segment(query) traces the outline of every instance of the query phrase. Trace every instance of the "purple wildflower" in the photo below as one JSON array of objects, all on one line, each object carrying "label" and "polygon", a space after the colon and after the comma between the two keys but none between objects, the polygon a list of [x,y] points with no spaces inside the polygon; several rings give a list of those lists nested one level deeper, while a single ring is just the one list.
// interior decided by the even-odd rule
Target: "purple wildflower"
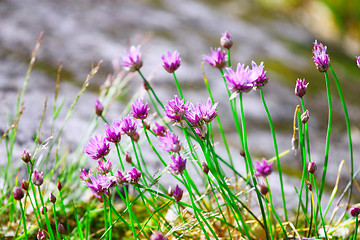
[{"label": "purple wildflower", "polygon": [[21,159],[26,163],[30,162],[31,158],[31,156],[29,152],[29,151],[24,149],[22,155],[21,154]]},{"label": "purple wildflower", "polygon": [[357,65],[360,69],[360,56],[356,56]]},{"label": "purple wildflower", "polygon": [[24,196],[24,192],[22,188],[16,186],[15,188],[14,186],[13,192],[13,196],[15,200],[21,200]]},{"label": "purple wildflower", "polygon": [[85,151],[92,159],[97,160],[97,159],[105,157],[110,151],[110,147],[109,143],[107,143],[104,137],[100,136],[95,136],[91,138],[90,138],[89,142],[85,147]]},{"label": "purple wildflower", "polygon": [[116,124],[119,125],[122,132],[122,133],[126,134],[131,137],[136,131],[137,127],[135,120],[134,122],[129,116],[124,118],[122,118],[119,123],[118,121]]},{"label": "purple wildflower", "polygon": [[63,224],[59,223],[58,222],[57,230],[59,233],[63,235],[66,234],[66,230]]},{"label": "purple wildflower", "polygon": [[34,185],[39,186],[41,186],[43,184],[44,176],[43,172],[38,172],[36,169],[33,173],[32,177],[32,181]]},{"label": "purple wildflower", "polygon": [[91,171],[90,169],[88,173],[86,170],[82,169],[80,169],[81,175],[79,177],[85,182],[91,182],[90,176],[92,175],[91,172]]},{"label": "purple wildflower", "polygon": [[24,191],[28,191],[29,187],[29,183],[23,179],[22,181],[22,185],[21,186]]},{"label": "purple wildflower", "polygon": [[62,185],[60,181],[58,181],[57,187],[60,192],[62,188]]},{"label": "purple wildflower", "polygon": [[103,109],[103,105],[101,103],[97,98],[95,101],[95,112],[97,116],[102,116]]},{"label": "purple wildflower", "polygon": [[130,47],[130,51],[125,51],[125,56],[122,58],[123,62],[124,69],[130,72],[134,72],[139,70],[142,66],[143,64],[141,56],[140,49],[141,46],[139,45],[138,47],[132,46]]},{"label": "purple wildflower", "polygon": [[40,229],[39,228],[37,235],[37,240],[46,240],[46,235],[44,231]]},{"label": "purple wildflower", "polygon": [[252,70],[253,78],[255,79],[253,82],[253,87],[256,89],[265,85],[268,83],[268,79],[266,76],[266,71],[264,71],[264,66],[262,61],[259,66],[253,61],[252,62]]},{"label": "purple wildflower", "polygon": [[199,107],[195,107],[191,104],[190,103],[189,111],[186,113],[185,118],[188,120],[192,127],[196,128],[202,126],[204,123],[203,118],[203,114]]},{"label": "purple wildflower", "polygon": [[57,199],[56,198],[53,194],[54,193],[51,193],[49,199],[53,204],[55,204]]},{"label": "purple wildflower", "polygon": [[328,54],[326,53],[327,49],[328,48],[321,43],[318,43],[316,39],[314,43],[313,54],[314,55],[313,58],[314,62],[317,68],[320,72],[326,72],[330,65],[330,60]]},{"label": "purple wildflower", "polygon": [[98,165],[97,167],[98,173],[102,175],[106,175],[108,173],[112,170],[112,165],[111,161],[104,162],[106,163],[104,164],[102,159],[101,159],[99,160],[98,161]]},{"label": "purple wildflower", "polygon": [[215,49],[211,48],[211,54],[207,55],[203,55],[203,59],[212,66],[216,68],[221,69],[225,67],[226,63],[226,55],[225,51],[222,51],[221,48]]},{"label": "purple wildflower", "polygon": [[140,100],[135,101],[132,106],[132,114],[134,118],[139,119],[145,119],[147,117],[149,108],[147,102],[145,105],[142,99],[138,99]]},{"label": "purple wildflower", "polygon": [[308,172],[314,174],[317,169],[317,164],[314,162],[310,162],[308,165]]},{"label": "purple wildflower", "polygon": [[164,68],[167,72],[172,73],[177,70],[180,66],[181,62],[181,57],[180,59],[179,54],[176,50],[172,55],[170,51],[168,51],[166,55],[162,55],[163,65]]},{"label": "purple wildflower", "polygon": [[256,168],[255,166],[256,171],[255,176],[261,176],[265,178],[272,173],[272,168],[273,162],[269,163],[265,160],[267,159],[263,159],[261,163],[258,161],[256,161]]},{"label": "purple wildflower", "polygon": [[160,232],[158,231],[154,233],[153,233],[150,238],[150,240],[167,240],[169,239]]},{"label": "purple wildflower", "polygon": [[141,172],[139,171],[134,167],[125,175],[124,179],[125,178],[128,183],[135,184],[139,181],[141,176]]},{"label": "purple wildflower", "polygon": [[108,189],[114,186],[115,186],[116,182],[104,175],[97,175],[96,177],[94,176],[90,176],[90,178],[91,182],[85,182],[87,186],[91,189],[95,197],[96,197],[100,200],[101,199],[103,194],[108,194]]},{"label": "purple wildflower", "polygon": [[356,206],[350,209],[350,213],[352,217],[357,217],[360,213],[360,208]]},{"label": "purple wildflower", "polygon": [[122,185],[122,184],[127,182],[127,180],[125,178],[126,173],[124,174],[120,171],[118,169],[117,174],[115,177],[116,182],[118,185]]},{"label": "purple wildflower", "polygon": [[161,125],[156,122],[155,123],[155,127],[152,129],[154,133],[158,136],[163,136],[161,137],[165,136],[165,135],[167,131],[166,127]]},{"label": "purple wildflower", "polygon": [[172,133],[169,132],[168,131],[164,137],[159,137],[161,144],[159,145],[164,151],[173,152],[175,153],[180,151],[181,147],[180,144],[179,137]]},{"label": "purple wildflower", "polygon": [[185,102],[185,100],[181,100],[175,95],[173,100],[168,101],[168,106],[165,106],[165,109],[166,115],[171,121],[176,122],[181,122],[183,119],[189,108],[189,102]]},{"label": "purple wildflower", "polygon": [[169,171],[173,174],[177,175],[182,173],[185,170],[186,166],[186,162],[187,160],[182,158],[182,157],[178,155],[179,156],[172,155],[171,157],[172,161],[169,167]]},{"label": "purple wildflower", "polygon": [[301,80],[302,79],[297,79],[295,90],[295,94],[299,97],[301,98],[306,94],[307,88],[309,84],[310,83],[305,84],[305,79]]},{"label": "purple wildflower", "polygon": [[249,92],[253,87],[254,76],[248,66],[245,69],[245,65],[239,64],[238,63],[236,72],[234,72],[232,68],[226,68],[227,72],[227,73],[224,74],[225,79],[227,80],[227,84],[230,90],[234,92]]},{"label": "purple wildflower", "polygon": [[183,190],[177,185],[175,189],[174,191],[173,189],[173,196],[176,202],[179,202],[182,198],[183,194]]},{"label": "purple wildflower", "polygon": [[198,136],[201,140],[205,140],[206,130],[206,126],[204,125],[202,126],[194,129],[194,130]]},{"label": "purple wildflower", "polygon": [[209,97],[205,105],[202,101],[200,104],[197,105],[197,106],[202,115],[202,119],[207,123],[211,122],[211,121],[217,117],[216,108],[218,104],[219,103],[212,104],[211,98]]},{"label": "purple wildflower", "polygon": [[136,130],[131,136],[131,137],[134,142],[138,142],[138,141],[140,137],[140,136]]},{"label": "purple wildflower", "polygon": [[121,132],[119,127],[114,124],[111,126],[105,124],[105,139],[110,142],[115,143],[116,143],[120,142],[121,138]]},{"label": "purple wildflower", "polygon": [[233,43],[231,37],[228,32],[225,32],[222,36],[220,40],[220,43],[223,48],[230,49],[232,47]]}]

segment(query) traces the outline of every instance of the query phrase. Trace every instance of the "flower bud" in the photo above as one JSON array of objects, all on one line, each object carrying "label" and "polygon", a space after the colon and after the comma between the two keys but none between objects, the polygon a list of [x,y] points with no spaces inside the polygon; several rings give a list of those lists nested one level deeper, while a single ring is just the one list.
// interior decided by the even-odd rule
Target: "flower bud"
[{"label": "flower bud", "polygon": [[148,84],[144,81],[143,82],[143,86],[146,91],[148,91],[150,88]]},{"label": "flower bud", "polygon": [[60,192],[62,188],[62,185],[60,181],[58,181],[57,187]]},{"label": "flower bud", "polygon": [[240,155],[243,157],[247,156],[246,155],[244,150],[240,150]]},{"label": "flower bud", "polygon": [[360,213],[360,208],[358,207],[354,207],[350,209],[350,213],[352,217],[355,217],[359,215]]},{"label": "flower bud", "polygon": [[47,207],[45,206],[46,207],[42,206],[40,207],[40,211],[44,216],[45,212],[47,212]]},{"label": "flower bud", "polygon": [[27,163],[31,161],[31,157],[30,153],[26,150],[24,150],[21,156],[21,159],[26,163]]},{"label": "flower bud", "polygon": [[209,170],[208,164],[206,162],[202,162],[202,171],[206,174],[208,174]]},{"label": "flower bud", "polygon": [[101,102],[97,99],[96,98],[95,108],[95,112],[97,116],[101,117],[103,112],[103,106]]},{"label": "flower bud", "polygon": [[305,84],[305,79],[301,80],[302,79],[297,79],[295,90],[295,94],[299,97],[301,98],[306,94],[307,88],[309,84],[310,83]]},{"label": "flower bud", "polygon": [[37,235],[37,240],[46,240],[46,235],[44,231],[40,229],[39,228]]},{"label": "flower bud", "polygon": [[317,169],[317,166],[315,162],[310,162],[308,165],[308,172],[312,174],[314,174]]},{"label": "flower bud", "polygon": [[29,183],[27,181],[23,180],[22,181],[22,185],[21,185],[23,190],[26,191],[28,191],[29,187]]},{"label": "flower bud", "polygon": [[51,192],[50,196],[50,200],[54,205],[56,201],[56,198]]},{"label": "flower bud", "polygon": [[311,181],[306,180],[307,189],[308,188],[311,192],[312,190],[312,186],[310,182]]},{"label": "flower bud", "polygon": [[62,234],[66,234],[66,230],[63,224],[59,223],[57,227],[57,231],[61,234],[64,235]]},{"label": "flower bud", "polygon": [[233,43],[231,37],[228,32],[225,32],[222,36],[220,40],[221,45],[223,48],[230,49],[232,47]]},{"label": "flower bud", "polygon": [[168,194],[167,192],[168,196],[172,197],[173,195],[173,193],[171,185],[170,185],[168,189]]},{"label": "flower bud", "polygon": [[132,162],[132,158],[129,152],[126,152],[125,154],[125,158],[126,162],[131,163]]},{"label": "flower bud", "polygon": [[268,189],[266,185],[263,183],[259,183],[258,186],[258,188],[261,194],[266,195],[268,193]]},{"label": "flower bud", "polygon": [[24,193],[22,189],[23,188],[18,187],[14,187],[13,192],[13,196],[15,200],[20,200],[24,197]]},{"label": "flower bud", "polygon": [[301,115],[301,120],[302,124],[304,124],[308,122],[310,115],[309,111],[308,110],[304,110],[306,111]]},{"label": "flower bud", "polygon": [[131,135],[131,139],[132,138],[134,142],[138,142],[140,137],[138,133],[136,132],[135,132]]},{"label": "flower bud", "polygon": [[292,138],[292,150],[295,151],[297,150],[299,143],[299,141],[297,137],[296,136]]},{"label": "flower bud", "polygon": [[41,186],[43,183],[44,178],[43,173],[44,172],[39,172],[36,170],[35,170],[32,175],[32,180],[33,184],[37,186]]}]

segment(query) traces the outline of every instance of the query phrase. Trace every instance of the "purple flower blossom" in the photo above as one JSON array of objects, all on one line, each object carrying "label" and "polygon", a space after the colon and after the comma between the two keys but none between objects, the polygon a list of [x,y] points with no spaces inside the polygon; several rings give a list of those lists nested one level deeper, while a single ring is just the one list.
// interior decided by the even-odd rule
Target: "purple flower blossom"
[{"label": "purple flower blossom", "polygon": [[95,112],[97,116],[102,116],[103,109],[103,105],[101,103],[97,98],[95,101]]},{"label": "purple flower blossom", "polygon": [[210,97],[209,97],[205,105],[202,101],[199,105],[198,103],[197,109],[198,108],[202,115],[202,119],[207,123],[211,122],[211,121],[217,117],[216,108],[218,104],[217,102],[213,105]]},{"label": "purple flower blossom", "polygon": [[295,94],[299,97],[301,98],[306,94],[307,88],[309,84],[310,83],[305,84],[305,79],[301,80],[302,79],[297,79],[295,90]]},{"label": "purple flower blossom", "polygon": [[223,48],[230,49],[232,47],[233,43],[231,37],[228,32],[225,32],[222,36],[220,40],[220,43]]},{"label": "purple flower blossom", "polygon": [[102,159],[101,159],[99,160],[98,161],[98,165],[97,167],[98,173],[102,175],[106,175],[108,173],[112,170],[112,165],[111,161],[104,162],[106,163],[104,164]]},{"label": "purple flower blossom", "polygon": [[99,200],[102,199],[102,195],[105,193],[106,194],[108,194],[108,189],[116,185],[116,182],[104,175],[97,175],[96,177],[94,176],[90,176],[90,178],[91,182],[85,182],[87,186],[91,189],[95,197],[97,197]]},{"label": "purple flower blossom", "polygon": [[358,216],[360,213],[360,208],[356,206],[352,208],[351,207],[350,212],[351,216],[354,217]]},{"label": "purple flower blossom", "polygon": [[153,233],[150,238],[150,240],[167,240],[169,239],[160,232],[158,231],[154,233]]},{"label": "purple flower blossom", "polygon": [[137,46],[139,47],[131,46],[130,51],[125,51],[125,56],[122,58],[123,62],[124,69],[130,72],[134,72],[139,70],[142,66],[143,64],[141,56],[140,49],[141,45]]},{"label": "purple flower blossom", "polygon": [[46,235],[44,231],[40,229],[39,228],[37,235],[37,240],[46,240]]},{"label": "purple flower blossom", "polygon": [[182,158],[182,157],[178,155],[179,156],[172,155],[171,157],[172,161],[169,167],[169,171],[173,174],[177,175],[182,173],[185,170],[186,166],[186,162],[187,160]]},{"label": "purple flower blossom", "polygon": [[164,137],[159,137],[161,143],[159,146],[165,151],[172,152],[176,153],[180,151],[181,147],[180,144],[179,137],[172,133],[168,132],[167,132]]},{"label": "purple flower blossom", "polygon": [[29,187],[29,183],[23,179],[22,181],[22,185],[21,186],[24,191],[28,191]]},{"label": "purple flower blossom", "polygon": [[109,143],[107,143],[104,137],[100,136],[95,136],[91,138],[90,138],[89,142],[85,147],[85,151],[92,159],[96,160],[105,156],[110,152],[110,147]]},{"label": "purple flower blossom", "polygon": [[186,113],[185,117],[189,122],[193,128],[196,128],[202,126],[204,123],[203,118],[203,114],[199,107],[194,107],[191,103],[189,109],[190,110]]},{"label": "purple flower blossom", "polygon": [[199,127],[194,129],[195,132],[201,140],[205,140],[206,130],[206,126],[202,125],[204,126]]},{"label": "purple flower blossom", "polygon": [[330,65],[330,60],[328,54],[326,53],[327,49],[328,48],[321,43],[318,43],[316,39],[314,43],[313,54],[314,55],[313,58],[314,62],[317,68],[320,72],[326,72]]},{"label": "purple flower blossom", "polygon": [[122,184],[127,182],[127,180],[125,178],[126,173],[124,174],[120,171],[118,169],[117,174],[115,177],[115,180],[118,185],[122,185]]},{"label": "purple flower blossom", "polygon": [[81,179],[85,182],[91,182],[90,176],[92,175],[91,172],[91,171],[90,169],[88,173],[86,170],[82,169],[80,169],[81,175],[79,176],[80,178]]},{"label": "purple flower blossom", "polygon": [[115,143],[116,143],[120,142],[121,138],[121,132],[119,127],[114,124],[111,126],[105,124],[105,139],[110,142]]},{"label": "purple flower blossom", "polygon": [[264,66],[262,61],[259,66],[253,61],[252,62],[252,70],[253,78],[255,79],[253,82],[253,87],[256,89],[265,85],[268,83],[268,79],[266,76],[266,71],[264,71]]},{"label": "purple flower blossom", "polygon": [[119,121],[116,122],[117,125],[121,127],[120,128],[123,134],[126,134],[131,137],[136,131],[137,127],[136,122],[132,120],[128,115],[127,117],[123,118]]},{"label": "purple flower blossom", "polygon": [[176,50],[172,55],[170,51],[168,51],[166,55],[162,55],[163,65],[164,68],[167,72],[172,73],[177,70],[180,66],[181,62],[181,57],[180,59],[179,54]]},{"label": "purple flower blossom", "polygon": [[221,69],[225,67],[227,59],[226,60],[226,55],[225,51],[222,51],[221,48],[215,49],[211,48],[211,54],[207,55],[203,55],[203,59],[212,66],[216,68]]},{"label": "purple flower blossom", "polygon": [[24,192],[22,188],[16,186],[15,188],[14,186],[13,192],[13,196],[15,200],[21,200],[24,196]]},{"label": "purple flower blossom", "polygon": [[168,106],[165,106],[165,110],[166,116],[170,118],[171,121],[176,122],[181,122],[183,117],[187,112],[189,108],[189,102],[185,102],[185,100],[181,100],[175,95],[173,100],[168,101]]},{"label": "purple flower blossom", "polygon": [[177,185],[174,191],[173,192],[173,196],[176,202],[179,202],[182,198],[183,194],[183,190]]},{"label": "purple flower blossom", "polygon": [[245,66],[241,64],[239,64],[238,63],[236,72],[234,72],[232,68],[226,68],[227,72],[227,73],[224,74],[225,79],[227,80],[227,84],[230,90],[234,92],[248,92],[253,88],[254,76],[254,75],[247,65],[246,69]]},{"label": "purple flower blossom", "polygon": [[358,68],[360,68],[360,56],[356,56],[356,59]]},{"label": "purple flower blossom", "polygon": [[125,176],[124,178],[125,178],[127,182],[131,184],[135,184],[139,181],[141,176],[141,172],[136,169],[134,166]]},{"label": "purple flower blossom", "polygon": [[261,176],[265,178],[272,173],[272,168],[273,162],[269,163],[265,160],[267,159],[263,159],[261,163],[258,161],[256,161],[256,167],[255,165],[256,173],[253,175],[257,176]]},{"label": "purple flower blossom", "polygon": [[138,99],[140,100],[135,101],[132,106],[132,114],[134,118],[139,119],[145,119],[147,117],[149,108],[148,107],[148,103],[144,104],[142,99]]},{"label": "purple flower blossom", "polygon": [[155,123],[155,127],[152,129],[154,133],[158,136],[163,136],[161,137],[165,136],[165,135],[167,131],[166,127],[161,125],[156,122]]},{"label": "purple flower blossom", "polygon": [[41,186],[43,184],[44,176],[43,172],[38,172],[36,169],[33,173],[32,177],[32,181],[34,185],[39,186]]},{"label": "purple flower blossom", "polygon": [[22,155],[21,154],[21,159],[26,163],[30,162],[31,158],[31,156],[28,150],[24,149]]}]

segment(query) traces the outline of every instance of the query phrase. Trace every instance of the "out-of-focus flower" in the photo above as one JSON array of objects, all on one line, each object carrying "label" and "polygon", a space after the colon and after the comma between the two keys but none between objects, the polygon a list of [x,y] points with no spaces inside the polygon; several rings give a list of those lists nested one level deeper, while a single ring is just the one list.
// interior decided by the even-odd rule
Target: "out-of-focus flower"
[{"label": "out-of-focus flower", "polygon": [[85,182],[87,186],[91,189],[95,197],[97,197],[99,200],[102,199],[102,195],[105,193],[106,194],[108,194],[108,189],[116,185],[116,182],[110,178],[104,175],[97,175],[96,177],[94,176],[90,176],[90,181],[92,182]]},{"label": "out-of-focus flower", "polygon": [[136,169],[134,166],[125,176],[124,178],[125,178],[127,182],[131,184],[135,184],[139,181],[141,176],[141,172]]},{"label": "out-of-focus flower", "polygon": [[301,115],[301,120],[302,124],[303,124],[307,123],[310,117],[310,114],[308,110],[306,108],[305,112]]},{"label": "out-of-focus flower", "polygon": [[29,183],[23,179],[22,181],[22,185],[21,185],[23,190],[26,191],[28,191],[29,187]]},{"label": "out-of-focus flower", "polygon": [[314,174],[317,169],[317,166],[315,162],[310,162],[308,165],[308,172]]},{"label": "out-of-focus flower", "polygon": [[80,169],[81,175],[79,176],[80,178],[81,179],[85,182],[91,182],[90,176],[92,175],[91,172],[91,171],[90,169],[88,173],[86,170],[82,169]]},{"label": "out-of-focus flower", "polygon": [[30,162],[31,158],[31,156],[29,152],[29,151],[24,149],[24,150],[21,156],[21,159],[26,163]]},{"label": "out-of-focus flower", "polygon": [[195,133],[197,134],[200,139],[204,141],[205,140],[206,132],[207,130],[205,125],[203,125],[194,129]]},{"label": "out-of-focus flower", "polygon": [[231,48],[233,44],[230,34],[227,32],[225,32],[222,36],[220,40],[220,43],[223,48],[229,49]]},{"label": "out-of-focus flower", "polygon": [[258,188],[261,194],[266,195],[268,192],[268,187],[263,183],[259,183],[258,186]]},{"label": "out-of-focus flower", "polygon": [[134,142],[138,142],[138,141],[140,137],[140,134],[139,136],[138,132],[135,131],[131,136],[131,137]]},{"label": "out-of-focus flower", "polygon": [[174,191],[173,189],[173,196],[176,202],[179,202],[182,198],[183,194],[183,190],[177,185],[175,189]]},{"label": "out-of-focus flower", "polygon": [[93,137],[89,139],[89,143],[86,145],[84,150],[88,156],[95,160],[105,157],[110,151],[110,147],[109,143],[107,143],[105,138],[101,136],[93,136]]},{"label": "out-of-focus flower", "polygon": [[208,164],[207,163],[203,161],[202,164],[202,171],[206,174],[208,174],[209,170]]},{"label": "out-of-focus flower", "polygon": [[264,86],[268,83],[268,79],[266,76],[266,71],[264,71],[264,66],[262,61],[259,66],[253,61],[252,62],[252,74],[254,79],[256,79],[253,82],[253,87],[256,89],[260,87]]},{"label": "out-of-focus flower", "polygon": [[158,231],[158,232],[153,233],[150,238],[150,240],[168,240],[168,238],[162,234],[162,233]]},{"label": "out-of-focus flower", "polygon": [[124,174],[120,171],[118,169],[117,174],[115,177],[115,180],[118,185],[122,185],[122,184],[127,182],[127,180],[125,178],[126,173]]},{"label": "out-of-focus flower", "polygon": [[165,151],[172,152],[176,153],[180,151],[181,148],[180,144],[179,137],[172,133],[168,132],[167,132],[165,136],[163,137],[159,137],[161,143],[159,146]]},{"label": "out-of-focus flower", "polygon": [[314,43],[313,54],[314,55],[313,58],[314,62],[317,68],[320,72],[326,72],[330,65],[330,59],[327,53],[326,54],[327,49],[328,48],[321,43],[318,43],[316,39]]},{"label": "out-of-focus flower", "polygon": [[63,235],[66,234],[66,230],[63,224],[59,223],[58,222],[57,230],[59,233]]},{"label": "out-of-focus flower", "polygon": [[13,192],[13,196],[15,200],[21,200],[24,196],[24,192],[22,188],[16,186],[15,188],[14,186]]},{"label": "out-of-focus flower", "polygon": [[164,68],[167,72],[172,73],[177,70],[180,66],[181,62],[181,58],[179,57],[179,53],[176,51],[173,52],[175,53],[171,53],[169,50],[166,55],[162,55],[163,65]]},{"label": "out-of-focus flower", "polygon": [[245,69],[245,65],[239,64],[238,63],[236,72],[231,68],[227,68],[226,67],[227,73],[224,74],[225,79],[227,80],[227,84],[230,90],[234,92],[242,93],[245,92],[249,92],[253,87],[254,76],[248,66]]},{"label": "out-of-focus flower", "polygon": [[225,58],[227,57],[225,51],[222,51],[221,48],[215,49],[211,48],[211,54],[207,55],[203,55],[203,59],[212,66],[216,68],[221,69],[225,67],[227,59]]},{"label": "out-of-focus flower", "polygon": [[97,98],[95,101],[95,111],[96,115],[101,117],[103,112],[103,106],[99,100]]},{"label": "out-of-focus flower", "polygon": [[310,83],[306,83],[305,85],[305,79],[301,80],[302,79],[297,79],[295,90],[295,94],[299,97],[301,98],[306,94],[307,88],[309,84]]},{"label": "out-of-focus flower", "polygon": [[46,235],[44,231],[40,229],[39,228],[37,235],[37,240],[46,240]]},{"label": "out-of-focus flower", "polygon": [[156,122],[155,123],[155,127],[152,129],[154,133],[158,136],[163,136],[161,137],[165,136],[165,135],[167,131],[166,127],[161,125]]},{"label": "out-of-focus flower", "polygon": [[62,185],[60,181],[58,181],[57,187],[60,192],[62,188]]},{"label": "out-of-focus flower", "polygon": [[171,157],[172,161],[169,167],[169,171],[173,174],[177,175],[182,173],[185,170],[186,166],[186,162],[187,160],[182,158],[181,156],[177,155],[178,156],[172,155]]},{"label": "out-of-focus flower", "polygon": [[168,194],[167,192],[168,196],[172,197],[173,195],[173,193],[171,185],[169,185],[168,190]]},{"label": "out-of-focus flower", "polygon": [[140,70],[141,66],[142,68],[143,62],[141,57],[140,48],[141,46],[139,45],[138,47],[132,46],[130,47],[130,51],[125,51],[125,56],[122,58],[123,62],[124,69],[130,72],[134,72]]},{"label": "out-of-focus flower", "polygon": [[56,198],[53,194],[54,193],[51,193],[49,198],[52,203],[55,204],[57,199]]},{"label": "out-of-focus flower", "polygon": [[44,176],[43,172],[39,172],[36,170],[35,170],[32,175],[32,180],[33,184],[37,186],[41,186],[43,184]]},{"label": "out-of-focus flower", "polygon": [[125,154],[125,158],[126,162],[131,163],[132,162],[132,158],[129,152],[126,152]]},{"label": "out-of-focus flower", "polygon": [[184,116],[187,114],[189,107],[190,102],[185,102],[185,100],[183,98],[182,100],[180,99],[175,95],[173,100],[168,101],[168,105],[166,106],[165,107],[165,112],[167,117],[173,122],[181,123],[181,120],[182,122]]},{"label": "out-of-focus flower", "polygon": [[119,127],[114,124],[111,126],[105,124],[105,139],[110,142],[116,143],[120,142],[121,138],[121,132]]},{"label": "out-of-focus flower", "polygon": [[352,217],[357,217],[360,213],[360,208],[356,206],[350,209],[350,213]]},{"label": "out-of-focus flower", "polygon": [[266,160],[267,159],[262,159],[262,162],[256,161],[255,171],[256,169],[256,171],[254,175],[257,176],[261,176],[265,178],[272,173],[272,168],[273,162],[268,163]]},{"label": "out-of-focus flower", "polygon": [[136,101],[132,104],[132,114],[134,118],[139,119],[145,119],[147,117],[149,108],[147,102],[145,105],[142,99],[140,99]]},{"label": "out-of-focus flower", "polygon": [[44,216],[46,211],[47,213],[47,207],[45,206],[41,206],[40,209],[40,211]]},{"label": "out-of-focus flower", "polygon": [[103,160],[99,159],[101,160],[98,160],[98,165],[97,167],[98,173],[102,175],[106,175],[108,173],[112,170],[112,165],[111,161],[106,161],[108,162],[103,163]]},{"label": "out-of-focus flower", "polygon": [[357,65],[360,69],[360,56],[356,56],[356,59]]}]

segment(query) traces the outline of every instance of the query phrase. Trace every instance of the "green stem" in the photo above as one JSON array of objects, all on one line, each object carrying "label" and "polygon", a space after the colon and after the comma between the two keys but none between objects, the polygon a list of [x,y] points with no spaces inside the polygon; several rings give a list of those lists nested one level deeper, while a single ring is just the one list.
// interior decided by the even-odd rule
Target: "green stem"
[{"label": "green stem", "polygon": [[149,83],[143,75],[139,69],[138,72],[147,86],[150,90],[157,101],[162,108],[163,110],[164,108],[164,106],[157,96],[153,89],[150,85]]},{"label": "green stem", "polygon": [[40,198],[43,208],[46,224],[47,225],[47,229],[49,233],[50,239],[55,239],[55,237],[53,233],[51,225],[48,217],[47,212],[45,208],[46,207],[42,196],[40,186],[38,186],[38,189]]},{"label": "green stem", "polygon": [[353,239],[356,240],[357,239],[357,235],[358,223],[358,215],[356,215],[355,219],[356,221],[355,226],[354,233],[353,237],[354,235]]},{"label": "green stem", "polygon": [[177,88],[179,92],[179,94],[182,100],[184,98],[182,92],[182,91],[177,78],[175,72],[173,72],[173,74]]},{"label": "green stem", "polygon": [[27,240],[28,238],[27,233],[26,222],[24,210],[22,205],[21,201],[19,201],[21,212],[23,222],[24,228],[25,239]]}]

